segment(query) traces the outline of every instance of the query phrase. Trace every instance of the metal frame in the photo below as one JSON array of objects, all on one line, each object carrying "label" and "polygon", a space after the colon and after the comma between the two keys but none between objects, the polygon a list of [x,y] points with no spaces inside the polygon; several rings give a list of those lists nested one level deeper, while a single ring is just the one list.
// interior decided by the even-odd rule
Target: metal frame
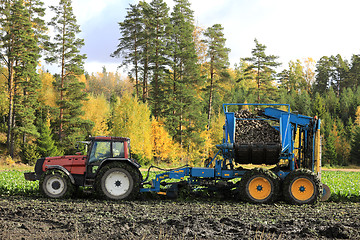
[{"label": "metal frame", "polygon": [[[155,179],[151,180],[151,188],[141,188],[139,192],[157,192],[160,194],[167,194],[161,191],[160,187],[165,179],[173,179],[185,181],[192,185],[201,185],[199,179],[214,180],[227,180],[235,178],[240,178],[249,170],[237,170],[233,168],[235,133],[236,120],[250,120],[248,119],[235,119],[235,112],[228,112],[228,106],[269,106],[264,109],[265,118],[261,120],[270,120],[279,122],[279,126],[274,128],[279,129],[282,148],[279,158],[289,161],[289,168],[286,170],[273,170],[282,180],[291,172],[305,164],[303,159],[309,155],[309,140],[312,144],[311,159],[311,170],[320,173],[321,160],[320,139],[320,120],[306,116],[290,113],[290,104],[268,104],[246,103],[225,103],[223,108],[226,118],[224,126],[224,136],[221,144],[216,146],[219,150],[205,168],[193,167],[185,167],[178,169],[169,171],[156,175]],[[294,148],[296,133],[299,128],[299,146]],[[274,106],[283,106],[287,107],[288,111],[284,111],[274,108]],[[215,163],[214,167],[210,168],[211,163]],[[295,149],[297,152],[298,159],[294,158],[296,156]],[[223,159],[217,157],[221,154]],[[226,169],[229,164],[231,169]],[[172,185],[177,183],[168,183]],[[312,135],[312,139],[308,138]]]}]

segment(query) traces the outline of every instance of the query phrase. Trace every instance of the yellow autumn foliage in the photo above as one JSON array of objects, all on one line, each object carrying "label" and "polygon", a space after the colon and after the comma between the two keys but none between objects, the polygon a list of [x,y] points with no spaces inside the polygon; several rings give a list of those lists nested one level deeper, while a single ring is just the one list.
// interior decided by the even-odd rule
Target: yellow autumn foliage
[{"label": "yellow autumn foliage", "polygon": [[356,116],[355,120],[355,124],[359,126],[360,124],[360,106],[357,106],[356,112],[355,115]]},{"label": "yellow autumn foliage", "polygon": [[203,160],[204,160],[210,157],[214,157],[214,156],[218,150],[216,147],[217,144],[221,144],[222,143],[223,135],[223,126],[225,121],[225,117],[221,112],[213,117],[213,121],[208,132],[205,128],[200,134],[200,136],[204,143],[200,152],[202,153],[199,157]]},{"label": "yellow autumn foliage", "polygon": [[131,145],[132,153],[135,154],[140,161],[140,163],[144,163],[152,159],[151,125],[150,111],[149,107],[145,104],[138,101],[137,97],[132,97],[129,93],[125,92],[121,99],[119,99],[114,109],[111,133],[111,135],[115,136],[128,137],[131,139]]},{"label": "yellow autumn foliage", "polygon": [[39,101],[43,103],[44,105],[52,107],[57,107],[56,101],[57,97],[57,94],[53,85],[53,82],[55,82],[55,79],[51,73],[45,72],[41,70],[39,70],[39,77],[42,83],[42,86],[39,93]]},{"label": "yellow autumn foliage", "polygon": [[110,108],[109,104],[106,99],[103,95],[95,96],[90,95],[88,98],[88,101],[84,101],[82,110],[84,111],[83,119],[88,120],[94,122],[94,126],[92,129],[91,134],[94,136],[104,136],[109,135],[108,127],[107,125],[107,121],[110,115]]},{"label": "yellow autumn foliage", "polygon": [[180,146],[176,143],[173,140],[165,128],[164,123],[153,118],[152,120],[151,127],[152,131],[151,136],[153,156],[155,161],[157,164],[161,162],[172,163],[176,163],[179,158],[180,150]]}]

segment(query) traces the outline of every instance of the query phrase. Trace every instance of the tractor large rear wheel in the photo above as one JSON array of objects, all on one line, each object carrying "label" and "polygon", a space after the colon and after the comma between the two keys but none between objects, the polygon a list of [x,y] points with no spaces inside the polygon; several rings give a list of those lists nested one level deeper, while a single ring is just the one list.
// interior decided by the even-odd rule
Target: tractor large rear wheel
[{"label": "tractor large rear wheel", "polygon": [[53,169],[55,170],[49,170],[43,174],[39,182],[39,187],[42,194],[47,197],[54,198],[64,198],[69,197],[73,194],[74,190],[74,186],[71,182],[70,179],[63,171]]},{"label": "tractor large rear wheel", "polygon": [[132,167],[125,163],[118,162],[114,162],[107,165],[101,168],[95,182],[95,188],[99,195],[105,198],[113,200],[129,200],[135,198],[139,192],[140,184],[140,180],[136,169]]},{"label": "tractor large rear wheel", "polygon": [[268,170],[260,168],[255,168],[245,173],[240,182],[239,187],[239,191],[243,200],[253,203],[270,203],[276,200],[279,193],[279,189],[280,181],[278,176],[272,172]]},{"label": "tractor large rear wheel", "polygon": [[283,192],[284,198],[288,203],[301,205],[302,204],[311,204],[319,201],[322,194],[322,186],[320,181],[316,174],[307,169],[297,169],[287,175],[284,181],[283,186]]}]

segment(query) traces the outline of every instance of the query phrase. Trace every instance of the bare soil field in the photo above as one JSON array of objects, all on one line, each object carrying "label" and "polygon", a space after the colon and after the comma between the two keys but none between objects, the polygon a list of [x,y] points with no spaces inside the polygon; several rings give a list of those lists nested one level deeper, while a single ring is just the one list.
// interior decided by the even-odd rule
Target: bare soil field
[{"label": "bare soil field", "polygon": [[345,202],[339,203],[329,202],[303,206],[294,206],[280,202],[270,205],[255,205],[233,200],[219,200],[211,198],[206,198],[187,200],[176,200],[157,199],[116,202],[99,200],[91,196],[81,196],[73,199],[53,200],[42,198],[14,196],[0,196],[0,239],[7,239],[360,239],[360,202]]}]

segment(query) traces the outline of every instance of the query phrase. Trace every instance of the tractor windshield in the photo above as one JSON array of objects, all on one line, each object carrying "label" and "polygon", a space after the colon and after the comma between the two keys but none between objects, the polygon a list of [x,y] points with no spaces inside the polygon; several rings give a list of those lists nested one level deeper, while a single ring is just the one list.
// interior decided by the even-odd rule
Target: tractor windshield
[{"label": "tractor windshield", "polygon": [[90,163],[93,162],[103,160],[103,159],[111,157],[111,147],[110,149],[111,142],[107,141],[96,141],[98,142],[94,142],[94,143],[91,150],[89,161]]}]

